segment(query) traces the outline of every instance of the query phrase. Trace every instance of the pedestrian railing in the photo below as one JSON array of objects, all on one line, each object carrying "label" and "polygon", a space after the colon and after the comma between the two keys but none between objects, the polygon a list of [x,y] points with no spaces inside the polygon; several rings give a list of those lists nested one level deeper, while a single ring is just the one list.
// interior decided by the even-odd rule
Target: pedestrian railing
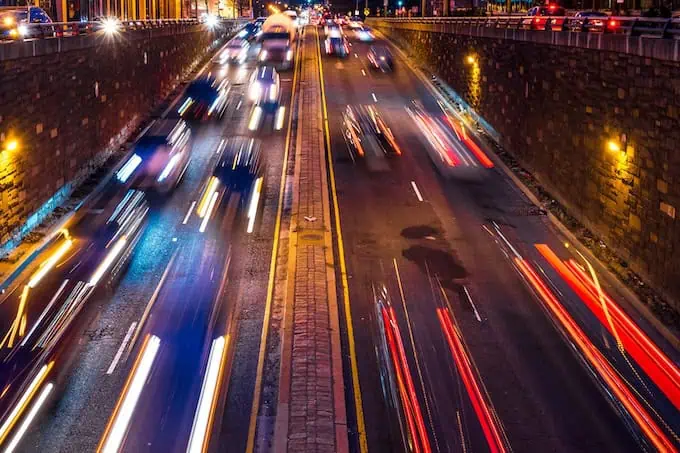
[{"label": "pedestrian railing", "polygon": [[247,20],[241,19],[221,20],[213,21],[194,19],[169,19],[147,20],[120,20],[113,18],[106,18],[101,20],[87,21],[18,24],[13,28],[0,30],[0,41],[6,42],[69,37],[99,33],[112,35],[137,30],[170,29],[194,25],[202,25],[209,29],[225,29],[232,30],[245,24]]},{"label": "pedestrian railing", "polygon": [[593,16],[587,17],[565,16],[490,16],[486,17],[435,17],[413,18],[375,18],[374,21],[381,21],[398,24],[436,24],[441,31],[455,31],[457,27],[470,27],[521,30],[530,30],[551,32],[607,33],[670,39],[680,39],[680,18],[655,18],[620,16]]}]

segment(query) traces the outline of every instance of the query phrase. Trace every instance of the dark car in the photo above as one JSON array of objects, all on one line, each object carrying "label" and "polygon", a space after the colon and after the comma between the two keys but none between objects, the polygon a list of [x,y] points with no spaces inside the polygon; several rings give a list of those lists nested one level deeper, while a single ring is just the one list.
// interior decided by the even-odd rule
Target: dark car
[{"label": "dark car", "polygon": [[134,173],[134,187],[143,190],[153,189],[158,192],[166,192],[170,191],[179,184],[189,163],[192,149],[190,141],[191,133],[185,121],[181,119],[166,119],[156,121],[153,125],[134,146],[134,153],[117,174],[118,179],[123,182],[129,178]]},{"label": "dark car", "polygon": [[247,233],[252,233],[257,215],[262,204],[262,195],[264,188],[264,161],[261,146],[261,142],[250,137],[238,136],[228,139],[213,173],[213,177],[218,181],[217,187],[220,194],[221,205],[227,203],[232,195],[239,194],[239,206],[246,209],[247,224],[246,229]]},{"label": "dark car", "polygon": [[344,35],[340,34],[331,34],[325,41],[325,49],[327,55],[332,55],[340,57],[347,57],[349,54],[349,43],[347,39]]},{"label": "dark car", "polygon": [[250,78],[248,93],[250,99],[256,105],[261,106],[266,112],[274,111],[279,107],[280,97],[280,77],[274,66],[263,66],[254,70]]},{"label": "dark car", "polygon": [[616,21],[610,21],[609,17],[606,13],[598,11],[581,11],[576,13],[569,23],[569,30],[573,31],[592,32],[603,32],[607,28],[612,28],[616,26]]},{"label": "dark car", "polygon": [[554,4],[551,4],[547,6],[537,6],[530,9],[527,13],[527,18],[523,20],[522,25],[524,29],[535,30],[544,30],[561,31],[565,25],[566,15],[566,10],[563,8]]},{"label": "dark car", "polygon": [[16,40],[50,36],[54,35],[54,27],[50,26],[46,26],[46,24],[52,24],[52,20],[43,9],[35,6],[28,7],[0,7],[0,39],[5,40]]},{"label": "dark car", "polygon": [[391,53],[386,46],[372,46],[367,53],[367,57],[372,68],[378,70],[385,72],[393,71],[393,58]]},{"label": "dark car", "polygon": [[389,155],[400,155],[401,151],[392,132],[375,106],[371,105],[362,105],[354,107],[348,105],[343,113],[342,122],[343,135],[352,157],[363,157],[369,159],[383,158]]},{"label": "dark car", "polygon": [[221,118],[226,107],[227,99],[227,94],[224,85],[225,81],[219,83],[212,76],[193,80],[186,88],[183,100],[178,109],[178,112],[182,118],[193,120],[205,120],[213,118]]}]

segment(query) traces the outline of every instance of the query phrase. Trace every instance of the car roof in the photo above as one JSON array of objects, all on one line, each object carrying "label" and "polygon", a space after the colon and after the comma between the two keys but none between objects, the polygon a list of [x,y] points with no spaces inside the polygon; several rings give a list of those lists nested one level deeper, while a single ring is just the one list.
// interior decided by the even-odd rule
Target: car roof
[{"label": "car roof", "polygon": [[579,16],[589,16],[604,17],[609,16],[605,13],[600,11],[581,11],[576,14]]},{"label": "car roof", "polygon": [[251,137],[243,136],[235,136],[230,138],[226,141],[224,150],[220,158],[220,162],[218,163],[218,167],[229,167],[233,169],[240,168],[253,168],[259,163],[261,156],[261,142]]},{"label": "car roof", "polygon": [[159,119],[161,120],[156,120],[152,126],[147,132],[144,136],[144,138],[165,138],[175,131],[176,128],[183,129],[187,127],[185,121],[181,119]]}]

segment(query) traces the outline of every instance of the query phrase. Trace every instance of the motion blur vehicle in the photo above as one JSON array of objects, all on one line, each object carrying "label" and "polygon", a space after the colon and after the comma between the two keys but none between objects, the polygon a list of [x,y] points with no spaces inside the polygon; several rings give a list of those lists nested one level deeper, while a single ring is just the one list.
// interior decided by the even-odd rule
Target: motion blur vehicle
[{"label": "motion blur vehicle", "polygon": [[371,46],[367,54],[367,57],[372,68],[384,72],[389,72],[393,70],[393,58],[391,53],[387,47],[383,45],[379,46]]},{"label": "motion blur vehicle", "polygon": [[263,66],[254,70],[251,76],[248,91],[249,98],[255,104],[262,107],[267,111],[275,110],[279,106],[280,90],[280,78],[278,73],[274,67],[270,66]]},{"label": "motion blur vehicle", "polygon": [[227,100],[227,80],[225,79],[219,82],[213,77],[204,77],[191,81],[185,91],[183,100],[178,109],[178,112],[181,117],[188,120],[201,121],[221,118],[226,108]]},{"label": "motion blur vehicle", "polygon": [[255,22],[252,22],[247,24],[237,33],[236,37],[250,41],[256,38],[261,31],[261,27],[259,23]]},{"label": "motion blur vehicle", "polygon": [[363,22],[361,18],[362,17],[354,16],[350,18],[348,25],[349,28],[352,29],[362,28],[363,26]]},{"label": "motion blur vehicle", "polygon": [[259,63],[267,65],[275,65],[282,69],[289,69],[292,65],[294,56],[296,32],[297,28],[293,20],[286,14],[279,13],[269,16],[262,26],[262,33],[259,38],[260,46],[260,50],[258,58]]},{"label": "motion blur vehicle", "polygon": [[249,137],[237,136],[228,139],[213,173],[213,186],[220,188],[222,203],[233,195],[239,194],[239,207],[246,209],[247,226],[246,233],[252,233],[257,215],[262,204],[262,196],[264,180],[264,164],[260,141]]},{"label": "motion blur vehicle", "polygon": [[138,167],[139,171],[134,176],[133,187],[142,190],[154,190],[161,193],[169,192],[179,184],[190,161],[191,149],[191,132],[185,121],[181,119],[163,119],[156,122],[134,146],[134,153],[118,173],[118,179],[122,181],[128,179]]},{"label": "motion blur vehicle", "polygon": [[400,155],[401,151],[391,130],[387,125],[375,105],[366,105],[352,106],[348,105],[343,113],[342,120],[342,126],[343,136],[353,159],[357,157],[366,159],[369,166],[373,165],[380,166],[380,161],[387,156]]},{"label": "motion blur vehicle", "polygon": [[0,40],[16,40],[50,36],[54,34],[54,27],[44,26],[44,24],[51,24],[52,20],[42,8],[35,6],[24,7],[0,7]]},{"label": "motion blur vehicle", "polygon": [[484,168],[493,168],[493,163],[484,152],[468,134],[467,130],[461,119],[454,114],[448,111],[433,114],[429,112],[417,101],[413,101],[406,109],[408,113],[420,131],[426,143],[426,149],[431,159],[441,174],[446,177],[452,176],[476,179],[485,175]]},{"label": "motion blur vehicle", "polygon": [[588,32],[602,32],[606,29],[612,29],[617,27],[617,21],[613,20],[609,21],[609,17],[606,13],[599,11],[581,11],[576,13],[569,23],[569,31]]},{"label": "motion blur vehicle", "polygon": [[527,18],[522,21],[522,28],[530,30],[544,30],[561,31],[565,24],[566,9],[553,4],[546,6],[537,6],[530,9],[527,13]]},{"label": "motion blur vehicle", "polygon": [[370,42],[374,41],[375,38],[373,32],[367,27],[359,27],[354,29],[355,37],[359,40],[365,42]]},{"label": "motion blur vehicle", "polygon": [[331,19],[327,19],[325,24],[324,27],[324,34],[327,36],[332,33],[337,33],[342,34],[342,30],[340,26],[335,20]]},{"label": "motion blur vehicle", "polygon": [[245,39],[239,38],[234,38],[228,42],[226,46],[218,56],[219,61],[221,64],[235,62],[242,65],[247,59],[250,46],[249,42]]},{"label": "motion blur vehicle", "polygon": [[326,39],[325,44],[326,55],[332,55],[337,56],[343,58],[348,56],[350,51],[349,46],[349,42],[344,35],[339,33],[332,32]]}]

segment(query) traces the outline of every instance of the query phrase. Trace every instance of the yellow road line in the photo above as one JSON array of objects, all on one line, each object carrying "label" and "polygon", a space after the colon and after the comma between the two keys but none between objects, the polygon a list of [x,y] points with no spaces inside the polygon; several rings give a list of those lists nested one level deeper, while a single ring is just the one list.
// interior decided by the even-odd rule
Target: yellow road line
[{"label": "yellow road line", "polygon": [[296,86],[300,64],[301,40],[296,52],[294,72],[288,122],[280,182],[280,188],[274,233],[266,300],[256,374],[256,378],[247,439],[246,453],[252,453],[254,448],[257,420],[261,396],[265,356],[272,302],[276,269],[281,221],[286,183],[286,178],[291,139],[293,111],[296,93]]},{"label": "yellow road line", "polygon": [[338,258],[340,263],[341,279],[343,293],[345,317],[347,328],[350,357],[353,391],[359,439],[360,453],[366,453],[368,449],[367,444],[365,425],[357,362],[352,319],[351,313],[347,274],[341,228],[340,216],[333,162],[330,145],[330,136],[325,91],[325,87],[318,29],[315,28],[320,79],[327,156],[329,168],[332,198],[338,244]]}]

